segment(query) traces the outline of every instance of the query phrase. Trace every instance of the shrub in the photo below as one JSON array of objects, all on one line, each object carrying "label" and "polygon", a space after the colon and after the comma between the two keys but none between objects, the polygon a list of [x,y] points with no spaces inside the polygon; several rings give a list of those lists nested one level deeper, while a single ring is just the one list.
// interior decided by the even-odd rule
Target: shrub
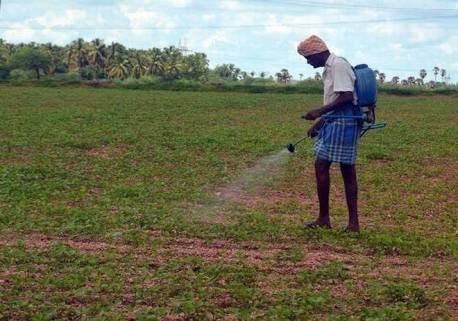
[{"label": "shrub", "polygon": [[34,75],[32,71],[28,71],[20,69],[15,69],[11,71],[9,75],[9,79],[13,80],[18,81],[30,80],[34,78]]}]

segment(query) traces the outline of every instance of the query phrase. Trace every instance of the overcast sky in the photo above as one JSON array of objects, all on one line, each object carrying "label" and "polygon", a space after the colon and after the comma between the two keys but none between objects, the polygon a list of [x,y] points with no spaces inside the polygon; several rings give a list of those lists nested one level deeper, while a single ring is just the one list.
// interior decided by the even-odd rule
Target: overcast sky
[{"label": "overcast sky", "polygon": [[89,40],[102,37],[108,45],[113,40],[130,47],[145,48],[185,45],[189,50],[207,53],[211,67],[223,63],[233,63],[244,70],[273,74],[286,67],[297,79],[300,72],[306,77],[314,75],[316,71],[297,54],[296,45],[308,35],[315,34],[323,38],[332,51],[347,58],[352,64],[366,63],[386,74],[389,81],[394,74],[404,78],[410,75],[418,77],[419,69],[424,68],[428,73],[427,80],[434,79],[432,69],[435,65],[450,72],[451,82],[458,82],[458,0],[415,1],[399,0],[367,1],[321,0],[272,0],[268,1],[252,0],[229,0],[215,1],[193,0],[38,0],[34,1],[14,0],[1,0],[0,23],[0,37],[9,42],[50,42],[63,45],[79,37]]}]

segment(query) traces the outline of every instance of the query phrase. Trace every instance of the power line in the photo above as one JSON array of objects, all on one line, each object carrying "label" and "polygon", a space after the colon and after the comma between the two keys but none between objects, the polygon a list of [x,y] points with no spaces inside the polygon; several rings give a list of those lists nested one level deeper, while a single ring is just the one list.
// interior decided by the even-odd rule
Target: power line
[{"label": "power line", "polygon": [[280,1],[272,0],[263,0],[263,2],[267,1],[282,4],[289,4],[297,6],[307,6],[328,8],[336,9],[334,8],[351,9],[372,9],[394,11],[410,11],[408,12],[417,11],[422,11],[426,12],[437,11],[443,12],[444,11],[458,11],[458,8],[431,8],[409,7],[396,7],[384,6],[360,4],[334,3],[304,0],[303,1],[299,0],[296,1],[292,0],[284,0]]},{"label": "power line", "polygon": [[21,30],[25,29],[36,30],[174,30],[207,29],[254,29],[258,28],[281,27],[317,27],[321,26],[325,27],[333,25],[365,24],[372,23],[382,23],[397,22],[401,21],[406,22],[410,22],[432,20],[437,20],[454,18],[458,18],[458,14],[452,15],[442,15],[418,17],[408,17],[393,19],[379,19],[336,21],[313,23],[293,23],[263,24],[241,25],[228,25],[188,26],[164,27],[137,27],[133,26],[129,27],[98,27],[94,26],[82,27],[42,27],[32,26],[22,27],[0,26],[0,29],[7,30]]}]

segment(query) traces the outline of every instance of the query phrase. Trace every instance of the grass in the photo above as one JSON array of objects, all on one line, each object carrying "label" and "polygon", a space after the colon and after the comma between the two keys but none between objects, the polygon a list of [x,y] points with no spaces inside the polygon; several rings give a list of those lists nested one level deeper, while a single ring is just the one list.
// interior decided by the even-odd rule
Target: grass
[{"label": "grass", "polygon": [[[304,231],[302,224],[317,212],[311,141],[302,142],[295,155],[278,154],[286,144],[304,135],[307,127],[299,117],[304,111],[320,104],[321,95],[217,93],[154,91],[134,91],[116,89],[11,87],[1,87],[0,130],[0,320],[373,320],[451,320],[457,309],[455,282],[457,267],[456,215],[457,133],[456,96],[418,96],[401,97],[382,95],[379,100],[378,118],[389,123],[386,129],[368,133],[361,141],[357,166],[360,186],[360,208],[363,232],[356,236],[340,232],[339,228],[345,225],[346,213],[342,182],[338,168],[332,167],[331,209],[334,229],[330,231]],[[214,191],[242,182],[254,182],[255,188],[239,191],[235,198],[221,199]],[[272,162],[272,172],[263,169]]]}]

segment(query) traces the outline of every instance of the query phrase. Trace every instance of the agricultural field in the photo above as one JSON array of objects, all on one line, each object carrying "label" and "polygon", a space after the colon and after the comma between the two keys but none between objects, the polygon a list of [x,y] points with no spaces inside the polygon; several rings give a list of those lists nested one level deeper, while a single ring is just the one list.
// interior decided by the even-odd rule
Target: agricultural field
[{"label": "agricultural field", "polygon": [[454,320],[458,312],[457,176],[458,172],[458,96],[414,96],[406,97],[383,95],[379,97],[378,118],[388,123],[387,128],[369,133],[360,141],[358,161],[359,198],[362,233],[358,234],[341,232],[346,223],[346,209],[340,169],[333,165],[331,176],[331,208],[332,230],[304,230],[303,223],[314,218],[318,210],[310,139],[299,144],[295,155],[285,151],[285,145],[304,136],[309,124],[299,118],[303,112],[321,104],[321,95],[212,93],[109,89],[16,87],[1,86],[0,96],[0,320],[225,320],[380,320]]}]

